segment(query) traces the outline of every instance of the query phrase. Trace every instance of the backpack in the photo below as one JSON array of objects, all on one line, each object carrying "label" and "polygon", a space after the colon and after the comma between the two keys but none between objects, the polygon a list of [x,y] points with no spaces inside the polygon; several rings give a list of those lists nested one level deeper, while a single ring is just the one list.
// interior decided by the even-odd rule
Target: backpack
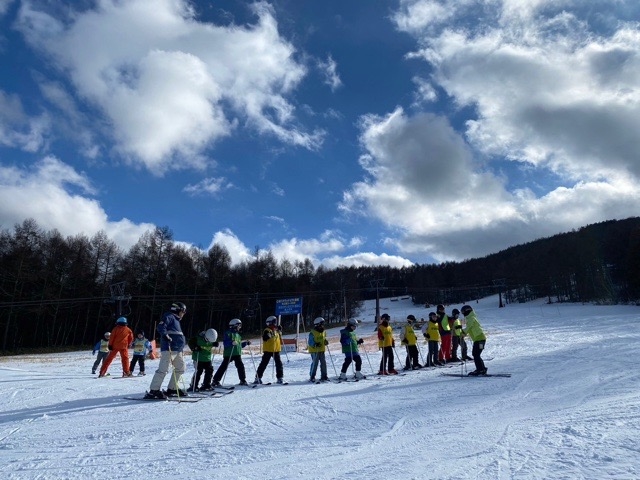
[{"label": "backpack", "polygon": [[187,343],[189,347],[192,352],[199,350],[197,342],[197,336],[192,336],[194,337],[189,338]]}]

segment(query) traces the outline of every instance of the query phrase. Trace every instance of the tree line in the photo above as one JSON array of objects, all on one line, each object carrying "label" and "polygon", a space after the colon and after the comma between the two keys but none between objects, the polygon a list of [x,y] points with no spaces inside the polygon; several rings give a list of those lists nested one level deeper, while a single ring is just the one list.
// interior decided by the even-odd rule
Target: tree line
[{"label": "tree line", "polygon": [[[546,297],[550,301],[568,301],[609,303],[634,301],[640,297],[640,217],[609,221],[514,247],[479,259],[397,268],[384,266],[327,268],[314,266],[309,259],[302,261],[276,260],[271,252],[256,249],[249,260],[233,266],[226,247],[215,244],[207,251],[177,243],[168,227],[159,227],[142,235],[136,244],[127,251],[122,250],[101,231],[90,238],[83,235],[64,237],[56,230],[43,231],[32,218],[0,233],[0,350],[5,354],[31,349],[89,346],[110,329],[118,315],[126,316],[132,329],[143,331],[152,339],[159,317],[173,301],[182,301],[189,307],[183,328],[188,336],[210,327],[222,332],[230,319],[239,317],[247,334],[259,333],[266,317],[275,313],[276,299],[303,297],[303,328],[307,329],[316,316],[323,316],[330,323],[339,323],[357,314],[363,300],[380,297],[409,295],[420,308],[436,303],[460,304],[498,292],[503,303]],[[295,316],[283,316],[283,325],[286,330],[294,329]]]}]

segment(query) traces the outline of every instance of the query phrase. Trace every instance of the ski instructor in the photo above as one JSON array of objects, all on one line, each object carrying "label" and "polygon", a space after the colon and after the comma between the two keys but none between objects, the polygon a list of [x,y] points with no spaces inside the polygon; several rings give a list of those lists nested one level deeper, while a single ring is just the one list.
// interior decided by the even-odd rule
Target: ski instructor
[{"label": "ski instructor", "polygon": [[[149,392],[145,396],[146,399],[164,399],[168,395],[175,395],[186,396],[186,392],[179,389],[181,378],[185,370],[185,364],[182,353],[185,343],[185,339],[180,322],[186,312],[186,304],[179,302],[175,302],[171,306],[168,312],[164,313],[156,329],[160,336],[161,344],[161,351],[159,365],[152,379]],[[161,389],[162,384],[167,373],[169,372],[170,366],[173,366],[173,371],[165,394]]]}]

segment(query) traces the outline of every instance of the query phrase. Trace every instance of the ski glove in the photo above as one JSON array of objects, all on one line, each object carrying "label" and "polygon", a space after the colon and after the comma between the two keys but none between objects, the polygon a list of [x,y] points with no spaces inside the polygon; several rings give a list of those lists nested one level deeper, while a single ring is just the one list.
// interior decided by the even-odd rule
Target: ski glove
[{"label": "ski glove", "polygon": [[108,345],[109,352],[110,351],[114,350],[113,349],[113,346],[112,345]]},{"label": "ski glove", "polygon": [[92,355],[95,355],[96,353],[95,349],[92,353]]},{"label": "ski glove", "polygon": [[282,326],[280,325],[278,325],[277,328],[278,331],[282,331]]},{"label": "ski glove", "polygon": [[361,337],[357,342],[358,345],[359,343],[359,345],[364,343],[364,341]]},{"label": "ski glove", "polygon": [[426,339],[430,339],[430,335],[428,334],[424,334],[424,336]]},{"label": "ski glove", "polygon": [[329,345],[328,339],[327,341],[325,338],[324,343],[324,345],[327,346]]},{"label": "ski glove", "polygon": [[241,344],[241,345],[243,348],[249,345],[251,345],[251,342],[249,341],[243,341]]}]

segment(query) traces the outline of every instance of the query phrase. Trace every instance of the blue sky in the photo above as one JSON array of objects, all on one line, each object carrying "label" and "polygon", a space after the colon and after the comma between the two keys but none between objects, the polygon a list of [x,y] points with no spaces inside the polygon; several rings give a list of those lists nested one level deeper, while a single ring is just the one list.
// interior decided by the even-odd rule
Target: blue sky
[{"label": "blue sky", "polygon": [[406,265],[473,258],[595,222],[638,215],[640,211],[640,142],[640,6],[637,1],[464,0],[276,1],[271,2],[154,0],[49,1],[0,0],[0,227],[8,229],[30,217],[46,229],[56,228],[64,235],[105,233],[125,249],[151,228],[168,225],[177,241],[207,250],[214,242],[227,246],[235,263],[248,259],[257,248],[271,250],[278,259],[311,260],[317,265]]}]

